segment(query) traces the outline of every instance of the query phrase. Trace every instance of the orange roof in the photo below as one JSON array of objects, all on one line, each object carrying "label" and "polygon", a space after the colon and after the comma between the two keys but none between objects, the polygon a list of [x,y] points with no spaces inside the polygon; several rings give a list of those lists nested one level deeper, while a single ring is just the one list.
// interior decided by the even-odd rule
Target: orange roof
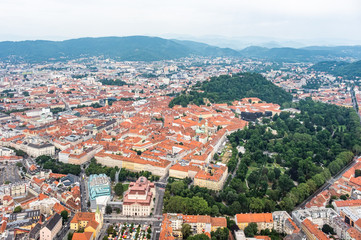
[{"label": "orange roof", "polygon": [[68,175],[54,173],[50,173],[49,176],[49,178],[57,178],[55,179],[61,178],[66,176]]},{"label": "orange roof", "polygon": [[38,200],[38,199],[39,198],[35,197],[33,198],[32,198],[21,203],[20,205],[24,208],[24,206],[28,205],[29,204]]},{"label": "orange roof", "polygon": [[46,180],[42,179],[39,179],[35,177],[33,177],[32,181],[34,181],[38,186],[42,186],[40,185]]},{"label": "orange roof", "polygon": [[37,168],[34,164],[30,166],[29,170],[32,171],[36,170]]},{"label": "orange roof", "polygon": [[114,160],[119,160],[127,162],[131,162],[146,165],[148,164],[157,167],[164,168],[168,167],[171,163],[170,162],[166,160],[160,159],[157,161],[149,161],[141,158],[137,156],[135,157],[126,157],[112,154],[108,154],[104,152],[106,151],[101,151],[95,155],[95,159],[97,157],[108,157]]},{"label": "orange roof", "polygon": [[164,214],[164,218],[162,222],[162,227],[161,229],[159,238],[161,239],[168,240],[173,240],[175,239],[172,234],[173,230],[173,228],[171,226],[171,222],[172,221],[168,220],[168,215],[166,214]]},{"label": "orange roof", "polygon": [[87,229],[87,227],[91,227],[96,230],[99,224],[97,221],[93,220],[91,221],[89,221],[86,227]]},{"label": "orange roof", "polygon": [[75,240],[89,240],[91,239],[93,234],[92,232],[88,232],[80,233],[74,232],[72,239]]},{"label": "orange roof", "polygon": [[174,165],[169,168],[176,171],[181,171],[185,172],[192,171],[197,172],[201,170],[199,166],[191,164],[187,165],[184,166],[179,163],[178,163]]},{"label": "orange roof", "polygon": [[227,167],[225,166],[217,166],[216,168],[216,165],[209,165],[214,171],[212,174],[203,170],[199,171],[194,178],[196,179],[200,179],[217,182],[221,180],[223,176],[223,174],[227,171]]},{"label": "orange roof", "polygon": [[3,233],[5,230],[7,225],[7,221],[3,221],[0,228],[0,233]]},{"label": "orange roof", "polygon": [[352,227],[347,230],[347,231],[352,239],[357,239],[357,240],[361,239],[361,235],[360,230],[359,232],[356,228]]},{"label": "orange roof", "polygon": [[352,168],[350,169],[343,174],[342,176],[348,179],[349,179],[353,176],[354,172],[354,169]]},{"label": "orange roof", "polygon": [[50,198],[48,196],[42,193],[41,192],[38,196],[38,199],[41,200],[45,199],[46,198]]},{"label": "orange roof", "polygon": [[317,225],[313,224],[310,220],[306,218],[302,223],[308,231],[312,234],[319,240],[326,240],[330,239],[326,236],[326,234],[322,232],[322,231],[317,228]]},{"label": "orange roof", "polygon": [[293,233],[298,233],[300,230],[296,224],[295,224],[291,218],[288,218],[289,223],[290,222],[294,229]]},{"label": "orange roof", "polygon": [[337,207],[348,207],[361,206],[361,199],[355,199],[357,200],[353,200],[335,201],[333,202],[335,203]]},{"label": "orange roof", "polygon": [[265,222],[272,223],[273,221],[272,213],[250,213],[246,214],[236,214],[236,217],[237,223],[252,223],[252,222],[256,223],[261,222]]},{"label": "orange roof", "polygon": [[65,210],[70,214],[70,210],[69,210],[59,203],[55,203],[57,204],[54,204],[53,209],[56,213],[61,214],[61,212]]},{"label": "orange roof", "polygon": [[356,226],[360,229],[361,229],[361,218],[359,218],[355,223]]},{"label": "orange roof", "polygon": [[87,212],[80,212],[76,213],[71,221],[71,223],[78,223],[80,221],[90,221],[95,220],[95,213]]},{"label": "orange roof", "polygon": [[361,186],[361,177],[356,177],[358,178],[352,177],[351,176],[350,182],[355,184],[359,186]]},{"label": "orange roof", "polygon": [[3,197],[3,201],[10,201],[14,199],[9,195],[6,195],[4,196]]},{"label": "orange roof", "polygon": [[268,236],[255,236],[254,238],[259,239],[270,240],[272,239]]},{"label": "orange roof", "polygon": [[212,227],[227,227],[227,222],[226,218],[222,217],[212,217],[211,220]]}]

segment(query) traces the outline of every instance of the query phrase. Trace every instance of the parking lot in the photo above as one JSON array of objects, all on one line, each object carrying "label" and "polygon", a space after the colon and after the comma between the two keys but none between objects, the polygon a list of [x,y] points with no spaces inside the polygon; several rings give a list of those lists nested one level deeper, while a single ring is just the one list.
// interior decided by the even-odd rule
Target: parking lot
[{"label": "parking lot", "polygon": [[109,226],[107,230],[106,231],[108,235],[107,235],[109,240],[127,239],[138,240],[145,240],[150,239],[151,233],[151,226],[146,224],[138,224],[128,223],[124,222],[126,223],[117,223]]}]

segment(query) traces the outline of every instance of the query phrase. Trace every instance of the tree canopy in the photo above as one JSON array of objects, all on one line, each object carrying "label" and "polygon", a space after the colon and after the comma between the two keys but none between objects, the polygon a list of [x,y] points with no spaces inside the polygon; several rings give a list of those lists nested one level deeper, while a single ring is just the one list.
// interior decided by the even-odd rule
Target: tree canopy
[{"label": "tree canopy", "polygon": [[[218,192],[192,185],[189,187],[185,180],[170,181],[166,188],[164,202],[164,212],[180,212],[189,214],[233,215],[238,213],[259,212],[272,212],[276,210],[285,210],[290,211],[326,182],[332,175],[337,173],[348,163],[352,160],[357,150],[354,146],[361,146],[361,130],[359,118],[353,109],[346,108],[314,101],[308,99],[301,101],[294,106],[302,112],[296,113],[282,112],[269,118],[269,121],[262,121],[262,124],[250,124],[244,129],[230,134],[228,138],[233,150],[242,145],[247,151],[243,154],[235,153],[234,167],[234,177],[229,176],[223,189]],[[237,169],[237,161],[240,161]],[[201,209],[195,206],[203,206]]]},{"label": "tree canopy", "polygon": [[218,103],[231,102],[235,100],[239,100],[246,97],[257,97],[265,101],[280,104],[291,101],[292,99],[292,95],[266,79],[261,75],[257,73],[241,73],[232,76],[224,75],[217,77],[212,77],[210,81],[206,81],[202,83],[197,83],[189,93],[185,94],[185,93],[175,98],[170,102],[169,106],[172,107],[176,105],[181,105],[184,107],[191,103],[198,105],[205,105],[204,99],[208,99],[211,103]]},{"label": "tree canopy", "polygon": [[346,62],[328,61],[324,61],[322,62],[317,63],[311,67],[313,68],[311,69],[318,71],[329,73],[338,76],[340,76],[351,79],[360,78],[361,76],[361,61],[359,61],[351,63]]},{"label": "tree canopy", "polygon": [[122,183],[117,183],[114,188],[115,193],[117,196],[121,196],[123,193],[123,187]]}]

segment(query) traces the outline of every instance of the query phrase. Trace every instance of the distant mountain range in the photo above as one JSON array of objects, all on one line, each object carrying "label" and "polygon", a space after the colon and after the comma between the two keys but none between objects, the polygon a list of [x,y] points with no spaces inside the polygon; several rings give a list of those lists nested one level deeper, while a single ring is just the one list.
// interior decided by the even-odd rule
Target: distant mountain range
[{"label": "distant mountain range", "polygon": [[331,60],[342,60],[340,59],[348,60],[361,59],[361,46],[347,46],[327,47],[323,47],[313,46],[315,47],[295,48],[285,48],[287,47],[279,48],[250,47],[244,49],[240,51],[241,55],[245,57],[257,58],[266,59],[277,61],[291,61],[289,62],[304,61],[315,62]]},{"label": "distant mountain range", "polygon": [[0,42],[0,59],[22,59],[26,61],[43,61],[51,59],[70,59],[89,56],[102,56],[114,58],[121,60],[138,61],[149,61],[187,57],[192,55],[217,57],[222,56],[240,56],[240,52],[227,48],[220,48],[201,43],[189,41],[184,41],[170,40],[157,37],[137,36],[131,36],[129,37],[112,37],[90,38],[84,38],[61,41],[45,41],[44,40],[12,42],[8,41],[4,42]]},{"label": "distant mountain range", "polygon": [[171,59],[193,56],[198,56],[219,57],[223,56],[230,57],[242,57],[273,60],[274,61],[308,61],[315,62],[331,60],[348,60],[361,59],[361,46],[320,47],[290,48],[279,48],[249,47],[239,51],[229,48],[223,48],[209,45],[204,43],[182,40],[173,40],[156,37],[140,36],[131,36],[127,37],[111,37],[89,38],[83,38],[60,41],[49,41],[41,40],[12,42],[10,41],[0,42],[0,60],[22,60],[30,62],[35,62],[53,60],[72,59],[81,57],[100,56],[114,58],[118,60],[139,61],[149,61]]}]

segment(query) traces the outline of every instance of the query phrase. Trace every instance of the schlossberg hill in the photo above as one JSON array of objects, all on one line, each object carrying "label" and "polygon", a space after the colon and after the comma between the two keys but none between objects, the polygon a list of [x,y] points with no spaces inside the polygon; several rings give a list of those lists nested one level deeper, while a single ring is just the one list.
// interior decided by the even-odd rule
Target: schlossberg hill
[{"label": "schlossberg hill", "polygon": [[211,103],[221,103],[230,102],[248,97],[257,97],[267,102],[282,104],[292,100],[292,95],[266,79],[262,75],[255,73],[241,73],[233,76],[225,75],[217,77],[212,77],[210,81],[206,81],[202,83],[197,83],[189,93],[182,94],[176,97],[170,102],[169,106],[172,107],[176,105],[181,105],[184,107],[191,103],[198,105],[202,105],[205,104],[204,99],[208,99]]}]

